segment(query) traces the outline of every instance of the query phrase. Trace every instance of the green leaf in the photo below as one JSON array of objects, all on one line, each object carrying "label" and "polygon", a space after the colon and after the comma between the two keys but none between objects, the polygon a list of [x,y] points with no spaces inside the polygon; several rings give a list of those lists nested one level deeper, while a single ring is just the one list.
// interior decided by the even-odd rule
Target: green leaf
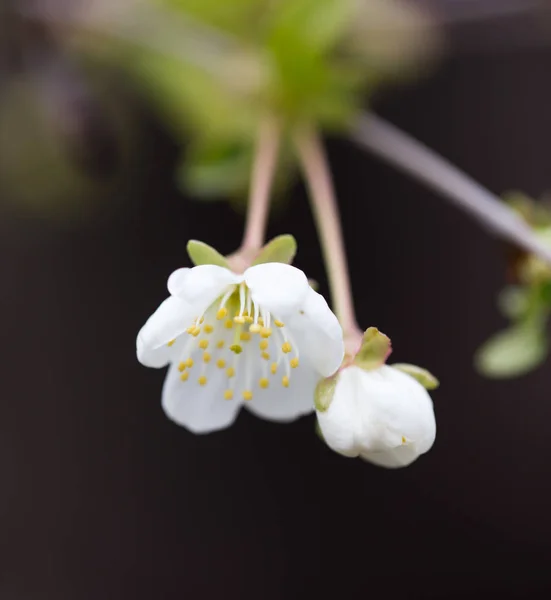
[{"label": "green leaf", "polygon": [[527,313],[530,303],[529,292],[525,287],[519,286],[507,286],[498,294],[498,307],[503,315],[512,320],[517,320]]},{"label": "green leaf", "polygon": [[295,239],[292,235],[286,234],[275,237],[262,248],[259,254],[252,264],[255,265],[274,262],[289,264],[292,263],[297,251],[297,244]]},{"label": "green leaf", "polygon": [[314,404],[317,411],[322,412],[327,411],[333,399],[337,382],[337,375],[329,378],[321,380],[316,387],[314,398]]},{"label": "green leaf", "polygon": [[198,266],[201,265],[216,265],[230,269],[227,259],[216,250],[203,242],[195,240],[190,240],[187,245],[187,251],[190,258],[194,265]]},{"label": "green leaf", "polygon": [[391,352],[391,343],[390,338],[374,327],[370,327],[365,331],[361,347],[354,359],[354,364],[365,370],[372,370],[377,368],[383,364],[388,356]]},{"label": "green leaf", "polygon": [[513,378],[527,373],[539,366],[546,359],[548,351],[548,343],[543,329],[531,323],[521,323],[496,334],[484,343],[475,354],[475,366],[480,373],[491,378]]},{"label": "green leaf", "polygon": [[415,379],[428,390],[433,390],[439,387],[439,380],[427,370],[415,365],[404,363],[396,363],[391,366],[409,375]]}]

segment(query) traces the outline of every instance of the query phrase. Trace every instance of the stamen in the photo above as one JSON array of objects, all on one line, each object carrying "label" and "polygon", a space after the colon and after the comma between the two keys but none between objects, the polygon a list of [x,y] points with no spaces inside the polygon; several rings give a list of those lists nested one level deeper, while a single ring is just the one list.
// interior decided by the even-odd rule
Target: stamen
[{"label": "stamen", "polygon": [[183,382],[187,381],[189,377],[189,373],[188,371],[184,371],[180,376],[181,381],[183,381]]},{"label": "stamen", "polygon": [[223,307],[219,309],[216,314],[216,318],[217,320],[221,320],[226,317],[228,312],[226,308],[224,307]]},{"label": "stamen", "polygon": [[233,390],[229,389],[228,389],[224,391],[224,399],[228,400],[232,400],[234,395]]},{"label": "stamen", "polygon": [[401,440],[402,442],[402,444],[406,444],[407,442],[406,438],[404,437],[406,436],[402,436]]},{"label": "stamen", "polygon": [[204,318],[202,315],[199,320],[199,324],[203,324],[204,320]]},{"label": "stamen", "polygon": [[181,372],[183,372],[186,368],[186,363],[184,362],[180,362],[178,366],[178,370]]},{"label": "stamen", "polygon": [[227,320],[225,323],[225,328],[228,329],[232,329],[233,325],[233,321],[231,320]]},{"label": "stamen", "polygon": [[272,332],[271,328],[267,327],[263,327],[260,332],[261,337],[265,338],[269,338],[272,334]]},{"label": "stamen", "polygon": [[170,347],[174,344],[176,340],[174,339],[172,340],[170,340],[167,344],[168,347]]},{"label": "stamen", "polygon": [[219,309],[216,314],[217,320],[221,320],[227,316],[228,312],[225,306],[226,303],[235,290],[235,286],[231,286],[222,298]]},{"label": "stamen", "polygon": [[230,367],[226,369],[226,374],[228,378],[233,378],[235,375],[235,369],[234,367]]},{"label": "stamen", "polygon": [[214,328],[212,325],[208,324],[207,324],[203,326],[204,333],[209,334],[213,332]]},{"label": "stamen", "polygon": [[211,361],[211,357],[210,353],[209,353],[205,351],[203,354],[203,361],[204,363],[208,363]]},{"label": "stamen", "polygon": [[285,342],[281,347],[282,352],[286,353],[286,354],[291,352],[292,350],[291,344],[289,342]]},{"label": "stamen", "polygon": [[284,323],[282,321],[275,319],[274,318],[274,323],[277,327],[281,328],[284,327]]},{"label": "stamen", "polygon": [[204,339],[202,339],[199,343],[199,347],[204,350],[206,350],[207,349],[209,344],[208,340]]},{"label": "stamen", "polygon": [[290,381],[288,376],[283,376],[282,379],[282,385],[287,388],[289,387]]},{"label": "stamen", "polygon": [[207,383],[207,377],[203,375],[198,378],[198,382],[201,386],[205,386]]},{"label": "stamen", "polygon": [[277,363],[273,362],[270,368],[271,373],[275,375],[277,371],[278,366]]},{"label": "stamen", "polygon": [[238,344],[234,344],[230,346],[230,350],[236,354],[241,354],[239,353],[243,352],[243,348]]},{"label": "stamen", "polygon": [[186,367],[189,368],[193,367],[194,363],[194,361],[190,358],[188,358],[185,362]]},{"label": "stamen", "polygon": [[200,334],[201,330],[199,327],[194,327],[194,328],[191,334],[192,336],[196,337]]},{"label": "stamen", "polygon": [[261,357],[265,360],[270,360],[270,355],[269,353],[264,351],[265,352],[261,352]]},{"label": "stamen", "polygon": [[249,328],[249,332],[254,334],[256,333],[260,333],[261,329],[261,326],[258,324],[251,324]]},{"label": "stamen", "polygon": [[263,389],[267,389],[269,386],[269,379],[264,377],[259,380],[259,386]]},{"label": "stamen", "polygon": [[223,369],[226,365],[226,361],[223,359],[218,359],[216,364],[219,369]]},{"label": "stamen", "polygon": [[268,348],[269,344],[270,343],[266,340],[264,340],[260,342],[259,346],[260,350],[264,351],[265,350]]},{"label": "stamen", "polygon": [[240,335],[240,340],[243,341],[250,341],[251,337],[251,334],[248,332],[242,332]]},{"label": "stamen", "polygon": [[299,360],[297,357],[293,357],[295,358],[291,359],[290,364],[291,368],[297,368],[299,365]]},{"label": "stamen", "polygon": [[249,401],[252,400],[253,396],[253,395],[252,391],[248,390],[245,390],[242,395],[242,396],[245,401]]},{"label": "stamen", "polygon": [[216,345],[216,346],[218,349],[222,349],[223,348],[225,344],[224,340],[219,340]]}]

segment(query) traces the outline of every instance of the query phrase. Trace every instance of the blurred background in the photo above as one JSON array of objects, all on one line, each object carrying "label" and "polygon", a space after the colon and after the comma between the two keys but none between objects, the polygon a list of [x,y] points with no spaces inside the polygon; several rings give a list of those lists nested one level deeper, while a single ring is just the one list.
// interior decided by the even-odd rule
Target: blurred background
[{"label": "blurred background", "polygon": [[[388,471],[331,453],[315,436],[313,416],[285,426],[262,421],[243,411],[232,429],[199,438],[166,419],[159,403],[164,372],[141,367],[135,359],[135,333],[164,296],[167,274],[188,262],[184,247],[189,238],[201,239],[227,254],[240,244],[243,221],[239,206],[220,196],[204,201],[183,187],[179,173],[187,145],[120,62],[102,59],[103,40],[96,55],[75,53],[68,41],[71,27],[53,28],[51,22],[67,16],[77,3],[3,1],[0,16],[0,322],[4,347],[0,369],[0,599],[5,600],[73,600],[170,598],[284,598],[365,596],[389,599],[548,598],[551,587],[551,446],[551,364],[514,381],[485,380],[473,370],[472,355],[484,339],[505,324],[494,303],[507,275],[503,249],[472,220],[419,185],[362,152],[343,137],[329,131],[327,146],[339,195],[360,325],[376,325],[393,339],[394,359],[424,365],[439,377],[442,387],[433,393],[439,430],[434,448],[406,470]],[[498,17],[491,11],[500,3],[456,1],[430,3],[438,13],[448,51],[426,77],[387,86],[369,97],[372,109],[437,150],[496,193],[513,188],[538,197],[550,187],[549,144],[551,137],[551,37],[544,34],[545,13],[518,8]],[[328,292],[303,184],[294,179],[270,221],[268,237],[289,232],[300,242],[296,264]],[[366,250],[378,258],[365,263]]]}]

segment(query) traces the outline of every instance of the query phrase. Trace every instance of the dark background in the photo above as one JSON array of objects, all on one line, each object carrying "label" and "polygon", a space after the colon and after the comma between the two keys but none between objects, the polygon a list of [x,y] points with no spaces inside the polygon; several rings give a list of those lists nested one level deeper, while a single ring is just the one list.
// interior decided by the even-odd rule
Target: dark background
[{"label": "dark background", "polygon": [[[159,404],[164,372],[142,368],[135,359],[135,333],[164,296],[167,274],[186,263],[185,242],[192,236],[229,253],[239,245],[243,220],[229,206],[195,202],[178,192],[173,177],[179,150],[140,102],[136,102],[143,132],[140,166],[128,172],[127,201],[111,217],[69,228],[41,219],[3,214],[0,230],[0,326],[3,346],[0,365],[0,600],[74,600],[121,599],[362,597],[387,599],[546,598],[551,590],[550,365],[512,382],[485,381],[472,369],[472,354],[482,341],[504,324],[494,305],[506,271],[500,247],[473,221],[436,196],[341,139],[327,142],[341,205],[360,325],[375,325],[393,338],[394,358],[426,366],[441,379],[441,388],[433,394],[439,429],[434,449],[408,469],[389,471],[331,453],[315,436],[313,416],[286,426],[260,421],[244,411],[230,430],[196,438],[166,419]],[[389,90],[375,100],[376,111],[423,140],[496,192],[516,187],[537,195],[549,185],[549,141],[551,137],[551,50],[525,47],[521,51],[459,54],[445,62],[435,75],[413,86]],[[303,186],[294,186],[290,207],[270,222],[269,235],[290,232],[300,241],[297,264],[327,290]]]}]

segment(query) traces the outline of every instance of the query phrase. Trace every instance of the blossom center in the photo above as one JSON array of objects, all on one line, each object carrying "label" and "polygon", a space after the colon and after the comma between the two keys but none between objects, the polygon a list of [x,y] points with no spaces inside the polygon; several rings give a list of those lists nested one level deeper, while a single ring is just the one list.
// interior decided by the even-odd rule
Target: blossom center
[{"label": "blossom center", "polygon": [[230,401],[238,392],[246,402],[252,400],[255,389],[259,391],[266,390],[274,381],[285,388],[290,387],[291,371],[299,366],[298,349],[284,323],[253,300],[250,289],[243,283],[232,285],[201,315],[195,318],[183,335],[188,336],[178,363],[181,382],[187,382],[193,374],[201,386],[207,386],[213,369],[222,370],[226,383],[223,397]]}]

